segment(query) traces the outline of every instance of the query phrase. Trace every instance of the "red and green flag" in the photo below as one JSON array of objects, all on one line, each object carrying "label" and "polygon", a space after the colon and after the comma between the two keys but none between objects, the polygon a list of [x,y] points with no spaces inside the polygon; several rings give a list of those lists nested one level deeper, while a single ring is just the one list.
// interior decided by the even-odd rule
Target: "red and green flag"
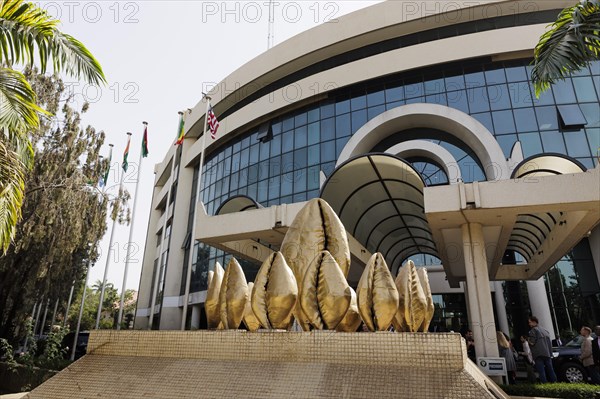
[{"label": "red and green flag", "polygon": [[112,150],[113,146],[114,145],[110,144],[108,163],[105,172],[102,177],[101,179],[100,186],[102,187],[107,186],[108,182],[108,179],[111,166],[112,158]]},{"label": "red and green flag", "polygon": [[129,134],[127,145],[124,152],[123,159],[122,167],[125,172],[127,172],[128,166],[128,160],[129,150],[131,137]]},{"label": "red and green flag", "polygon": [[180,145],[183,143],[185,134],[184,129],[184,122],[183,113],[180,113],[180,119],[178,129],[178,137],[176,142],[175,145]]},{"label": "red and green flag", "polygon": [[148,145],[147,128],[147,124],[145,123],[144,122],[145,126],[142,143],[142,150],[141,148],[142,153],[142,157],[147,157],[149,153]]}]

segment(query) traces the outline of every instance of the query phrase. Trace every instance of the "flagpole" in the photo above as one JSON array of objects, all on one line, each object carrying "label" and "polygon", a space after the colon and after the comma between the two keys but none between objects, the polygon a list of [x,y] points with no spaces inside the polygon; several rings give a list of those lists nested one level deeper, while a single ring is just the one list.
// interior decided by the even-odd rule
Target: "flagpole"
[{"label": "flagpole", "polygon": [[[149,320],[148,325],[148,329],[152,328],[154,316],[154,308],[156,304],[157,295],[162,259],[162,255],[164,248],[165,235],[168,220],[168,216],[171,196],[172,194],[172,184],[170,184],[167,194],[167,201],[165,207],[165,217],[163,221],[162,232],[160,239],[159,252],[159,258],[156,272],[154,276],[152,295],[151,299]],[[170,174],[172,182],[173,180],[178,148],[177,150],[176,148],[171,165],[171,172]],[[184,113],[179,110],[180,120],[178,126],[181,124],[181,121],[184,117]],[[183,143],[179,145],[183,146]]]},{"label": "flagpole", "polygon": [[[122,319],[126,286],[128,271],[130,260],[131,251],[134,228],[135,212],[137,202],[137,198],[139,183],[142,162],[143,160],[143,152],[140,148],[140,154],[139,158],[134,197],[133,202],[131,221],[130,228],[129,237],[126,255],[126,260],[123,279],[122,290],[120,300],[120,304],[118,317],[117,322],[117,330],[121,330],[121,323]],[[144,130],[147,129],[148,123],[144,121]],[[142,137],[142,141],[145,139]]]},{"label": "flagpole", "polygon": [[65,328],[68,320],[68,315],[71,303],[73,293],[75,284],[75,281],[74,281],[71,287],[69,296],[66,309],[65,311],[63,324],[63,328]]},{"label": "flagpole", "polygon": [[91,267],[91,258],[88,262],[88,266],[86,274],[86,277],[83,289],[82,296],[79,313],[78,319],[75,332],[73,346],[70,357],[70,360],[73,361],[74,359],[77,345],[80,327],[86,297],[86,293]]},{"label": "flagpole", "polygon": [[[102,306],[107,278],[110,262],[110,252],[114,242],[114,236],[116,224],[116,217],[113,221],[107,254],[101,291],[100,299],[97,314],[95,329],[99,329],[100,317],[101,319]],[[123,188],[123,182],[126,171],[122,171],[120,178],[119,190],[118,194],[119,196]],[[128,131],[127,134],[129,136],[128,145],[132,134]]]},{"label": "flagpole", "polygon": [[198,203],[200,200],[200,196],[202,184],[202,175],[205,151],[208,117],[210,106],[210,102],[211,98],[205,94],[204,97],[207,103],[206,108],[201,149],[201,153],[195,199],[195,203],[190,205],[194,210],[194,215],[192,220],[192,224],[190,248],[186,278],[184,298],[183,299],[183,310],[181,330],[185,330],[187,319],[187,311],[189,299],[190,288],[193,260],[195,241],[195,235],[197,215]]}]

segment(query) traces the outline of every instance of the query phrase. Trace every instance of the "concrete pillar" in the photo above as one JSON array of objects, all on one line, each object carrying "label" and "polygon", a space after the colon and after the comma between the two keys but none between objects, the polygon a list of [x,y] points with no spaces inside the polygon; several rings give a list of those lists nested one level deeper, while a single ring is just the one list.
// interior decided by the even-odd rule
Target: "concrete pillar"
[{"label": "concrete pillar", "polygon": [[498,321],[498,326],[499,330],[510,336],[509,330],[508,321],[506,310],[506,304],[504,295],[504,291],[503,287],[502,282],[498,281],[493,282],[495,290],[494,296],[495,294],[496,313]]},{"label": "concrete pillar", "polygon": [[549,331],[551,339],[555,339],[555,330],[551,315],[551,313],[546,289],[543,277],[535,281],[526,281],[531,311],[532,315],[537,317],[539,321],[539,325]]},{"label": "concrete pillar", "polygon": [[471,328],[473,332],[477,356],[495,357],[499,356],[496,337],[496,326],[494,320],[486,253],[482,226],[476,222],[461,225],[466,274],[466,286],[468,293],[468,302]]},{"label": "concrete pillar", "polygon": [[195,330],[199,329],[200,323],[201,307],[200,309],[201,305],[194,305],[192,306],[191,325],[191,330]]}]

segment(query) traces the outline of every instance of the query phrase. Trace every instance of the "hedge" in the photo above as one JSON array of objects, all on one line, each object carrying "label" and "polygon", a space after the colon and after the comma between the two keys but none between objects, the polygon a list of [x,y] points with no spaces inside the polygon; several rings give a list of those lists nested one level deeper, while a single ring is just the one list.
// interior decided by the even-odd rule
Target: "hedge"
[{"label": "hedge", "polygon": [[527,384],[501,385],[501,387],[507,394],[512,396],[535,397],[555,398],[566,399],[600,399],[600,386],[582,383],[548,383],[544,384]]}]

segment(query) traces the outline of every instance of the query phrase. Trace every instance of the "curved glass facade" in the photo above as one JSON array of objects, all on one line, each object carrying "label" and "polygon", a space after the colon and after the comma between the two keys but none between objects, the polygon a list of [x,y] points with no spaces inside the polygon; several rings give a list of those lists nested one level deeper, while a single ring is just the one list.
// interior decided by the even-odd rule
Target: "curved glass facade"
[{"label": "curved glass facade", "polygon": [[[491,63],[487,58],[448,64],[373,80],[330,92],[327,100],[285,114],[270,121],[270,132],[265,136],[257,127],[210,154],[203,172],[201,198],[209,214],[214,214],[222,202],[235,195],[248,195],[264,206],[304,201],[319,196],[320,170],[328,177],[334,169],[339,154],[355,132],[372,118],[395,107],[413,103],[435,103],[458,109],[477,119],[495,136],[507,159],[516,141],[520,141],[524,157],[549,152],[564,154],[577,159],[589,169],[597,164],[600,145],[600,62],[596,61],[536,99],[530,80],[530,60]],[[485,180],[479,161],[464,143],[458,142],[445,132],[416,128],[411,135],[402,134],[402,141],[409,139],[430,140],[447,149],[457,159],[464,182]],[[425,159],[409,159],[428,184],[447,184],[448,178],[438,166]],[[559,108],[565,105],[577,106],[587,123],[576,128],[565,125]],[[210,249],[209,256],[203,256],[200,268],[207,271],[217,259],[224,264],[227,259],[222,251]],[[375,146],[372,151],[383,151],[398,143],[393,136]],[[192,284],[192,292],[205,288],[201,281]],[[207,273],[193,273],[201,277]]]}]

